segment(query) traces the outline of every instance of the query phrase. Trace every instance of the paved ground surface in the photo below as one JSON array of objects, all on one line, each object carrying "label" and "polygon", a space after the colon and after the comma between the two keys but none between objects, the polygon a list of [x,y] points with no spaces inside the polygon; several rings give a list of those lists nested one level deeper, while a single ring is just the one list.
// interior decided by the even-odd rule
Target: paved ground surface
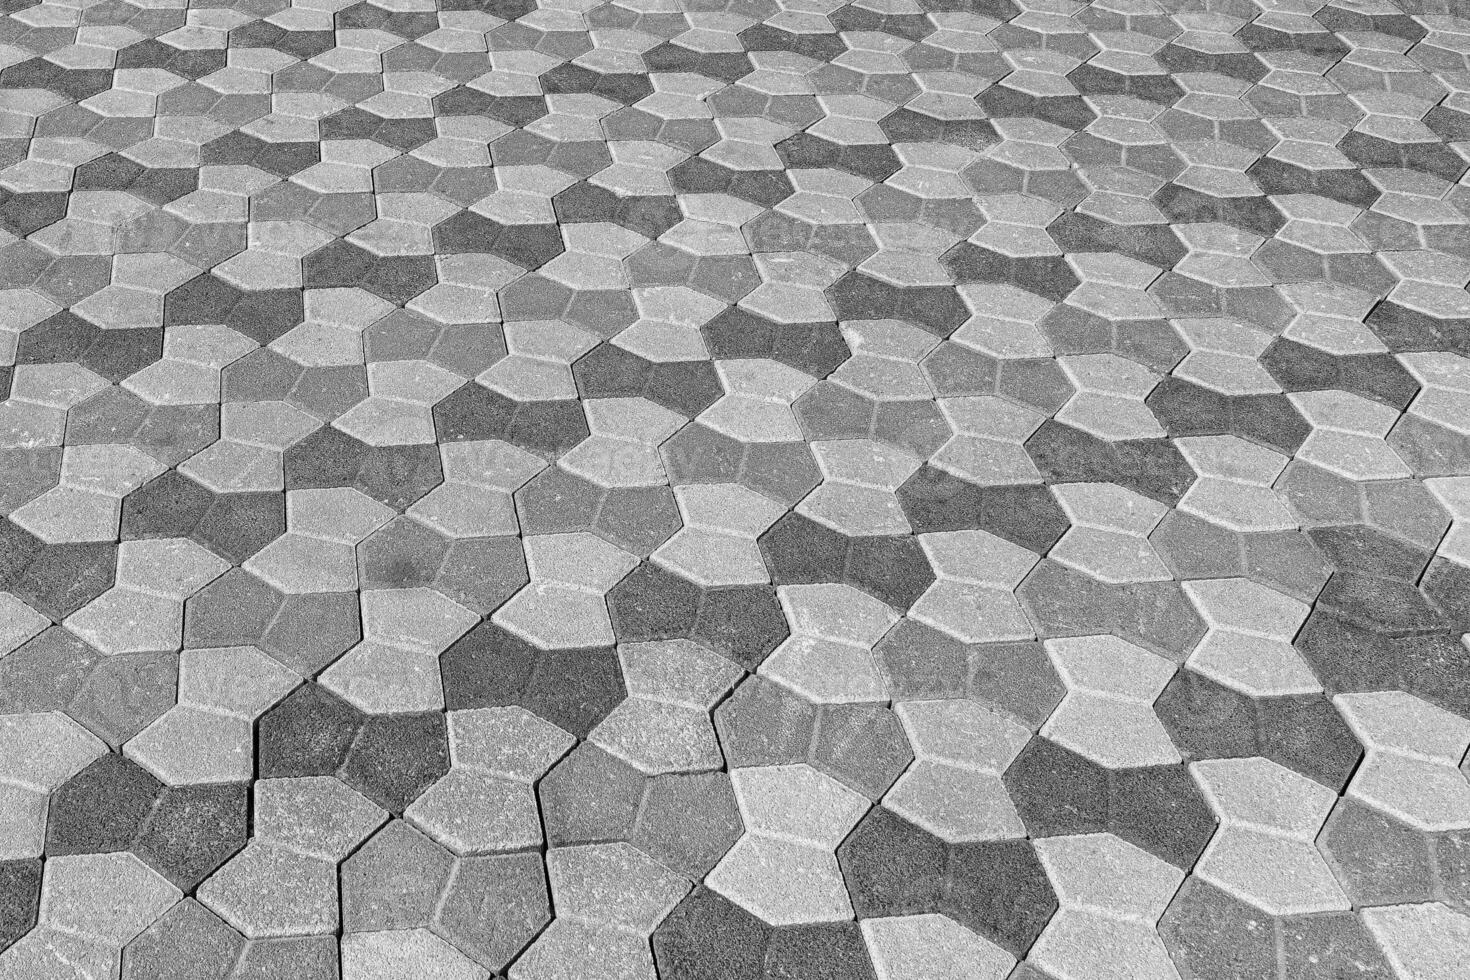
[{"label": "paved ground surface", "polygon": [[4,2],[0,65],[0,977],[150,980],[756,980],[1463,980],[1470,957],[1470,177],[1470,19],[1379,0],[1100,0],[321,0]]}]

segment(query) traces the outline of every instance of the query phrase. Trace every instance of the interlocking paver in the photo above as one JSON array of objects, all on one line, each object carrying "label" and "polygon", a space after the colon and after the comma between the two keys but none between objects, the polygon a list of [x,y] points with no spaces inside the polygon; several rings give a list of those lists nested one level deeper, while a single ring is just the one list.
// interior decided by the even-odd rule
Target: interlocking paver
[{"label": "interlocking paver", "polygon": [[125,744],[124,752],[170,786],[248,781],[254,770],[253,722],[301,680],[295,673],[252,647],[184,651],[180,657],[177,704]]},{"label": "interlocking paver", "polygon": [[341,865],[343,929],[348,933],[365,933],[427,926],[446,887],[453,865],[451,854],[401,820],[392,820]]},{"label": "interlocking paver", "polygon": [[1195,762],[1191,768],[1222,824],[1201,858],[1195,874],[1243,901],[1272,915],[1299,914],[1349,908],[1349,903],[1314,842],[1334,799],[1332,791],[1265,758]]},{"label": "interlocking paver", "polygon": [[625,644],[618,649],[629,697],[606,717],[589,736],[590,741],[648,774],[709,771],[718,768],[723,760],[709,713],[714,704],[728,692],[742,675],[736,666],[708,649],[686,640]]},{"label": "interlocking paver", "polygon": [[1348,787],[1346,794],[1422,830],[1459,830],[1470,821],[1470,781],[1460,766],[1470,745],[1470,728],[1463,719],[1404,692],[1380,692],[1339,696],[1336,702],[1348,724],[1365,747],[1365,757]]},{"label": "interlocking paver", "polygon": [[198,891],[199,900],[250,939],[332,933],[340,923],[336,866],[384,821],[383,811],[332,776],[294,779],[261,780],[255,784],[255,828],[251,843],[210,878]]},{"label": "interlocking paver", "polygon": [[847,585],[791,585],[777,590],[792,632],[761,666],[762,673],[818,704],[885,700],[885,686],[871,650],[898,618],[889,606]]},{"label": "interlocking paver", "polygon": [[6,860],[41,856],[46,826],[48,795],[106,751],[106,744],[61,712],[6,715],[0,733],[8,747],[3,782],[4,811],[6,815],[2,854]]},{"label": "interlocking paver", "polygon": [[1428,903],[1419,905],[1394,906],[1365,910],[1363,918],[1373,937],[1383,946],[1388,962],[1398,976],[1449,977],[1460,968],[1460,959],[1470,947],[1470,918],[1440,903]]},{"label": "interlocking paver", "polygon": [[858,536],[903,534],[911,530],[894,493],[920,465],[916,458],[869,440],[816,443],[811,446],[824,480],[796,507],[796,512],[847,535]]},{"label": "interlocking paver", "polygon": [[844,920],[851,916],[851,905],[834,853],[837,843],[850,831],[867,808],[867,800],[805,764],[738,769],[731,775],[747,832],[706,878],[710,887],[773,925]]},{"label": "interlocking paver", "polygon": [[392,510],[352,488],[291,490],[286,493],[286,532],[249,559],[243,567],[287,594],[355,591],[359,582],[356,546],[394,517]]},{"label": "interlocking paver", "polygon": [[716,431],[741,441],[757,443],[801,440],[802,434],[791,408],[792,403],[816,381],[809,375],[776,361],[752,358],[717,361],[716,367],[726,394],[700,416],[700,421]]},{"label": "interlocking paver", "polygon": [[1049,838],[1037,844],[1038,855],[1057,893],[1060,908],[1035,945],[1028,961],[1058,977],[1149,977],[1172,978],[1179,975],[1155,931],[1156,923],[1185,876],[1177,869],[1110,834]]},{"label": "interlocking paver", "polygon": [[690,884],[627,844],[617,843],[555,849],[547,854],[547,871],[558,913],[555,921],[540,935],[511,969],[511,975],[528,978],[559,977],[590,971],[617,978],[651,978],[657,976],[647,939],[689,889]]},{"label": "interlocking paver", "polygon": [[451,769],[406,810],[407,818],[459,855],[513,850],[541,843],[542,835],[532,785],[572,744],[571,736],[520,708],[488,708],[448,713]]},{"label": "interlocking paver", "polygon": [[763,561],[756,541],[785,511],[780,504],[739,484],[690,484],[673,488],[683,527],[652,553],[652,559],[673,572],[705,586],[762,584],[769,581],[769,573]]},{"label": "interlocking paver", "polygon": [[1044,643],[1067,693],[1040,731],[1044,735],[1109,769],[1178,762],[1179,755],[1153,709],[1153,703],[1175,672],[1174,664],[1113,635],[1052,639]]},{"label": "interlocking paver", "polygon": [[164,469],[157,461],[132,446],[102,445],[70,448],[63,452],[60,484],[12,512],[10,520],[47,543],[103,541],[114,539],[118,533],[122,498]]},{"label": "interlocking paver", "polygon": [[114,654],[176,649],[181,645],[185,601],[228,569],[228,563],[188,539],[145,539],[125,542],[118,547],[117,568],[113,587],[64,620],[67,628],[103,653]]},{"label": "interlocking paver", "polygon": [[0,976],[169,980],[568,977],[908,980],[1456,978],[1469,880],[1470,589],[1470,20],[1445,0],[1236,0],[1203,4],[826,0],[175,4],[15,0],[0,17]]},{"label": "interlocking paver", "polygon": [[935,980],[958,980],[963,977],[981,980],[1001,980],[1008,975],[1015,961],[1009,954],[989,941],[944,916],[929,913],[864,919],[861,927],[877,975],[884,980],[917,980],[921,977],[931,977]]},{"label": "interlocking paver", "polygon": [[437,980],[485,980],[490,974],[444,940],[425,929],[356,933],[343,938],[341,946],[341,968],[343,977],[364,980],[384,980],[407,973]]},{"label": "interlocking paver", "polygon": [[1187,659],[1188,667],[1228,687],[1256,697],[1313,693],[1321,690],[1320,682],[1290,643],[1310,612],[1307,605],[1251,580],[1236,578],[1187,582],[1183,588],[1207,623],[1207,633]]},{"label": "interlocking paver", "polygon": [[1052,549],[1051,558],[1112,584],[1167,580],[1171,577],[1147,538],[1168,511],[1164,505],[1127,489],[1110,483],[1058,484],[1051,489],[1072,525]]},{"label": "interlocking paver", "polygon": [[896,708],[915,755],[915,761],[884,798],[884,805],[944,840],[953,842],[1021,837],[1025,831],[999,777],[1032,735],[1024,727],[969,700],[904,702]]},{"label": "interlocking paver", "polygon": [[444,706],[442,682],[438,670],[438,655],[476,623],[477,615],[433,589],[372,590],[361,594],[362,640],[320,675],[322,684],[369,714],[438,709]]},{"label": "interlocking paver", "polygon": [[168,977],[191,975],[219,980],[229,975],[246,943],[237,932],[195,900],[186,898],[173,907],[125,948],[122,975],[130,978],[151,975]]},{"label": "interlocking paver", "polygon": [[1279,454],[1232,435],[1227,436],[1180,438],[1177,443],[1180,452],[1199,477],[1180,500],[1178,509],[1238,532],[1284,531],[1294,529],[1298,523],[1287,504],[1273,488],[1288,460]]},{"label": "interlocking paver", "polygon": [[457,860],[444,897],[433,915],[432,931],[486,969],[500,971],[543,930],[551,919],[543,860],[535,852],[465,858]]},{"label": "interlocking paver", "polygon": [[1291,399],[1315,429],[1298,451],[1298,459],[1320,466],[1351,480],[1388,479],[1412,475],[1408,467],[1384,440],[1398,416],[1391,408],[1346,391],[1330,390],[1294,394]]},{"label": "interlocking paver", "polygon": [[549,648],[603,646],[614,639],[605,599],[606,593],[638,564],[632,555],[586,531],[565,534],[541,535],[523,539],[530,582],[494,614],[494,621],[538,646]]},{"label": "interlocking paver", "polygon": [[685,418],[643,398],[606,398],[591,400],[584,406],[591,436],[562,457],[560,464],[565,470],[601,486],[614,487],[658,486],[668,481],[657,448],[684,424]]},{"label": "interlocking paver", "polygon": [[285,401],[231,402],[220,407],[220,439],[180,464],[178,471],[217,492],[280,491],[284,486],[283,452],[317,429],[320,423],[306,412]]},{"label": "interlocking paver", "polygon": [[1013,592],[1037,562],[1035,553],[982,530],[945,532],[920,535],[920,542],[935,572],[936,580],[910,609],[909,616],[962,641],[973,643],[1030,639],[1035,633]]},{"label": "interlocking paver", "polygon": [[990,485],[1032,483],[1041,475],[1022,446],[1045,419],[1041,413],[998,396],[939,399],[939,406],[954,433],[932,458],[932,464],[960,477]]},{"label": "interlocking paver", "polygon": [[166,913],[182,897],[180,891],[131,853],[62,856],[48,861],[42,883],[41,908],[36,928],[0,954],[0,967],[20,975],[52,975],[69,971],[82,976],[116,976],[123,948]]}]

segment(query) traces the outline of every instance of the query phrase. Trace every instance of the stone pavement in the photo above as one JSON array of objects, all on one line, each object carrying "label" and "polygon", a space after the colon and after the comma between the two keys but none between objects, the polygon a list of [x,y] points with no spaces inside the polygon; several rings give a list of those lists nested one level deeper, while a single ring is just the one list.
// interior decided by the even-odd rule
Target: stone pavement
[{"label": "stone pavement", "polygon": [[1470,939],[1470,8],[1451,0],[4,0],[0,28],[0,980],[1466,980]]}]

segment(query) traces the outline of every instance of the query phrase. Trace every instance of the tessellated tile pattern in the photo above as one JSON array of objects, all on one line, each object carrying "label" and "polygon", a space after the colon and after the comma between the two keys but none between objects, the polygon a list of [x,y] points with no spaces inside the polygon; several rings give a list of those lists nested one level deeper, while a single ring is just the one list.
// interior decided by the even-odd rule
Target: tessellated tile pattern
[{"label": "tessellated tile pattern", "polygon": [[1464,980],[1470,948],[1470,9],[1452,0],[2,0],[0,21],[0,980]]}]

